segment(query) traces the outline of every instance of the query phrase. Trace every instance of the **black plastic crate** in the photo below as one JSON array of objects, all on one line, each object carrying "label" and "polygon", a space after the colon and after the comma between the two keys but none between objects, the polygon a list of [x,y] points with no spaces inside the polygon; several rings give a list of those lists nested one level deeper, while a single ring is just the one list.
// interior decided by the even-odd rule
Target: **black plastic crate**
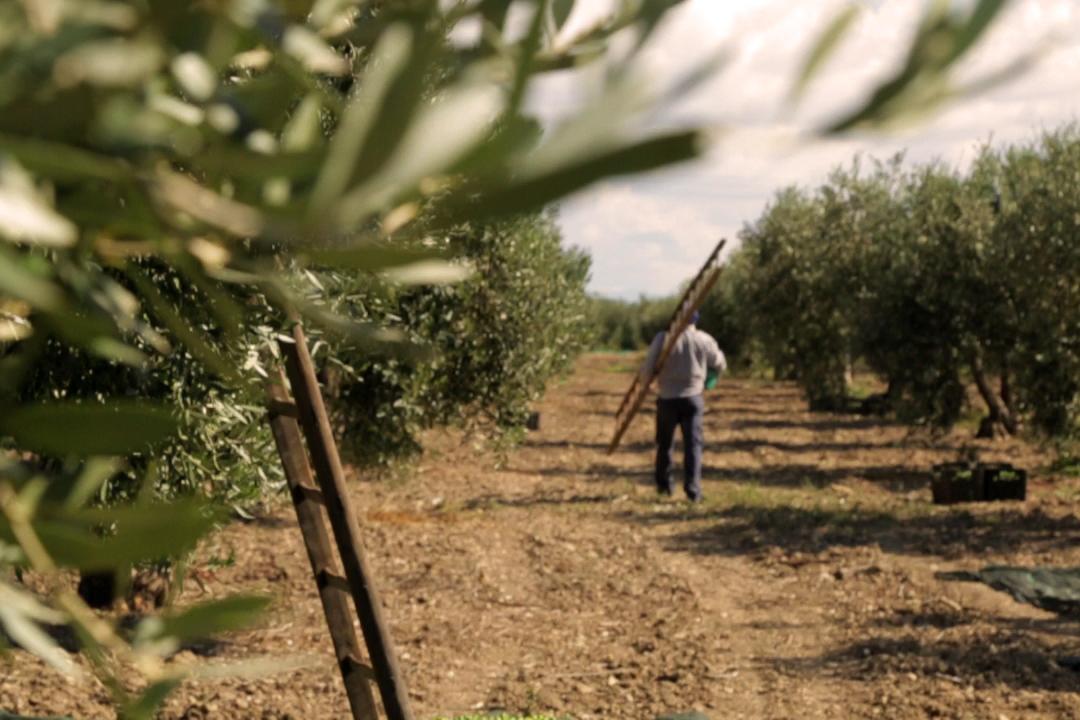
[{"label": "black plastic crate", "polygon": [[980,465],[978,469],[983,485],[986,500],[1017,500],[1022,501],[1026,499],[1026,488],[1027,474],[1025,470],[1016,468],[1009,463],[989,463]]},{"label": "black plastic crate", "polygon": [[933,500],[934,504],[951,504],[968,502],[1015,500],[1022,501],[1026,499],[1026,488],[1027,474],[1025,470],[1017,468],[1008,463],[983,463],[953,462],[934,465],[931,484]]},{"label": "black plastic crate", "polygon": [[934,504],[950,504],[979,501],[985,499],[984,485],[973,464],[962,462],[954,462],[934,465],[931,486]]}]

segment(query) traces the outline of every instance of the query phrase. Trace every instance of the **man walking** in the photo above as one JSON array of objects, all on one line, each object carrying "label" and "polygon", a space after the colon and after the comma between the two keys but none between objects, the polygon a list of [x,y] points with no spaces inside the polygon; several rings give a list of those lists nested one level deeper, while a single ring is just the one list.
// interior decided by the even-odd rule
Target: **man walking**
[{"label": "man walking", "polygon": [[[659,398],[657,403],[656,432],[657,450],[655,468],[655,480],[658,493],[669,496],[673,494],[673,471],[674,437],[676,425],[681,428],[684,450],[684,488],[688,498],[693,502],[702,500],[701,471],[704,437],[703,431],[704,391],[708,369],[715,369],[718,373],[726,370],[726,360],[713,337],[696,328],[700,313],[695,312],[689,325],[676,341],[659,374]],[[649,381],[665,340],[666,332],[661,332],[653,339],[640,373],[643,381]]]}]

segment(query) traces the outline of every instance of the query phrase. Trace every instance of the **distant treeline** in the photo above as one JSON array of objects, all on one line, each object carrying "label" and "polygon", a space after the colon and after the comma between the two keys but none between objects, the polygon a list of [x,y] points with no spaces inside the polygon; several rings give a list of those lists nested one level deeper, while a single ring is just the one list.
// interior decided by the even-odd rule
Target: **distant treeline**
[{"label": "distant treeline", "polygon": [[635,301],[630,301],[599,297],[592,297],[590,303],[590,310],[595,331],[594,345],[596,349],[609,350],[636,350],[646,346],[655,334],[665,327],[677,300],[674,296],[658,298],[650,298],[643,296]]},{"label": "distant treeline", "polygon": [[[646,348],[657,334],[665,329],[681,294],[662,297],[639,297],[635,302],[601,297],[591,297],[590,309],[594,331],[594,349],[630,351]],[[732,365],[745,367],[751,364],[750,353],[749,317],[737,301],[733,278],[726,269],[701,309],[700,327],[715,337]]]}]

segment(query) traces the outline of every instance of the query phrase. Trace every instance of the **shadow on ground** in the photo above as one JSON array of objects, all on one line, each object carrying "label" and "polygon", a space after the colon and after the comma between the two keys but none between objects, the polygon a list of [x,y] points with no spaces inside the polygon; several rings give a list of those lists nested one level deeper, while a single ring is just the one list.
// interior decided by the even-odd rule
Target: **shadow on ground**
[{"label": "shadow on ground", "polygon": [[[895,442],[836,442],[830,441],[802,442],[779,441],[766,438],[744,437],[734,439],[706,440],[706,457],[715,457],[732,452],[753,452],[761,450],[772,450],[785,453],[831,453],[860,452],[882,450],[894,450],[901,445]],[[550,440],[528,439],[521,446],[526,448],[547,449],[564,449],[606,453],[608,446],[608,442],[586,442],[567,440]],[[651,440],[620,444],[615,452],[651,455],[655,448],[655,444]],[[934,449],[947,451],[956,449],[954,445],[939,444]],[[676,447],[681,451],[681,439]]]},{"label": "shadow on ground", "polygon": [[[898,493],[906,493],[926,487],[929,481],[929,469],[923,470],[895,465],[857,465],[824,469],[811,464],[793,463],[789,464],[742,466],[706,467],[702,474],[706,492],[710,493],[709,484],[718,482],[735,483],[753,483],[768,487],[808,487],[825,488],[835,483],[851,479],[859,479],[877,484],[882,489]],[[643,462],[633,467],[607,462],[598,462],[574,467],[562,462],[546,467],[515,466],[502,470],[512,474],[548,477],[565,477],[588,478],[604,481],[619,480],[639,481],[652,475],[652,443],[636,443],[627,447],[626,452],[642,454]],[[554,443],[545,447],[585,448],[601,451],[605,446],[594,444]],[[681,450],[676,450],[677,462],[681,462]],[[681,477],[681,468],[676,467],[676,477]],[[546,446],[533,444],[537,448]]]},{"label": "shadow on ground", "polygon": [[865,430],[890,426],[888,422],[875,418],[867,418],[859,416],[837,415],[824,417],[816,416],[804,419],[792,418],[780,420],[764,419],[735,419],[731,421],[730,427],[735,430],[767,429],[794,430],[803,430],[817,432],[830,432],[846,430]]},{"label": "shadow on ground", "polygon": [[[526,448],[582,450],[593,452],[606,453],[608,446],[608,442],[583,442],[567,440],[540,440],[528,439],[521,446]],[[617,452],[628,453],[651,453],[655,447],[653,442],[637,442],[620,444]]]},{"label": "shadow on ground", "polygon": [[[948,610],[898,611],[877,620],[872,625],[885,629],[906,629],[930,627],[941,630],[971,625],[980,620],[988,619],[985,615],[979,616],[969,610]],[[1080,638],[1080,624],[1077,617],[1065,615],[1046,618],[1010,617],[995,615],[990,618],[996,628],[1004,632],[1043,633],[1055,636]],[[1080,655],[1080,640],[1076,652]]]},{"label": "shadow on ground", "polygon": [[[84,649],[84,644],[75,628],[69,624],[37,623],[37,627],[62,649],[69,653],[78,653]],[[220,656],[229,645],[229,641],[218,639],[197,639],[187,639],[167,655],[170,657],[182,651],[188,651],[200,657],[209,658]],[[118,632],[130,641],[135,638],[137,626],[148,616],[135,613],[127,613],[116,618],[115,622]],[[25,649],[19,641],[0,627],[0,641],[5,647]],[[4,717],[0,712],[0,720]]]},{"label": "shadow on ground", "polygon": [[490,493],[473,498],[463,505],[464,510],[482,510],[496,508],[529,508],[549,506],[580,505],[607,504],[612,502],[613,496],[608,494],[600,495],[567,494],[555,493],[548,495],[533,495],[509,498],[499,494]]},{"label": "shadow on ground", "polygon": [[[765,657],[762,661],[782,674],[811,677],[843,677],[861,682],[869,682],[909,675],[938,677],[963,687],[972,686],[976,690],[1004,685],[1017,690],[1038,690],[1067,693],[1074,693],[1080,680],[1080,673],[1070,667],[1069,658],[1080,653],[1080,642],[1048,643],[1026,632],[1014,630],[1003,622],[990,638],[982,637],[976,642],[964,635],[929,642],[915,635],[893,637],[877,636],[858,640],[821,656],[808,658]],[[908,698],[916,702],[932,702],[932,698]]]},{"label": "shadow on ground", "polygon": [[1014,508],[976,514],[964,510],[942,511],[927,510],[926,514],[903,518],[889,512],[852,509],[812,508],[787,505],[766,507],[749,504],[738,504],[721,509],[678,515],[646,514],[626,514],[630,520],[650,525],[681,522],[691,519],[710,521],[705,527],[696,527],[676,534],[669,539],[670,549],[700,555],[738,555],[762,549],[777,548],[787,552],[818,553],[833,547],[879,546],[884,551],[914,555],[933,555],[948,559],[973,558],[1023,549],[1027,552],[1038,553],[1073,548],[1080,540],[1080,521],[1074,516],[1052,517],[1039,510],[1027,513]]},{"label": "shadow on ground", "polygon": [[561,465],[541,468],[515,467],[504,468],[500,472],[518,475],[558,478],[575,478],[600,480],[608,482],[615,480],[628,480],[634,482],[642,482],[646,480],[651,484],[653,472],[651,464],[646,468],[631,468],[615,465],[611,463],[600,462],[587,465],[583,467],[568,467]]},{"label": "shadow on ground", "polygon": [[767,487],[809,487],[824,488],[843,480],[858,479],[875,483],[883,489],[895,492],[906,493],[927,486],[930,480],[929,467],[925,470],[892,464],[880,465],[857,465],[829,468],[822,468],[811,464],[794,463],[749,467],[730,466],[714,468],[706,467],[702,474],[704,481],[750,482]]}]

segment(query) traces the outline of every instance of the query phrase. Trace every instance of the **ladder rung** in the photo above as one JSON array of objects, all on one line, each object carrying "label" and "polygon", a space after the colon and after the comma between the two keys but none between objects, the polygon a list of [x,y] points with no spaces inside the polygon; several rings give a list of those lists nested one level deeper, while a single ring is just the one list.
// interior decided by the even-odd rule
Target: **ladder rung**
[{"label": "ladder rung", "polygon": [[370,681],[375,680],[374,672],[372,667],[356,657],[350,654],[340,659],[339,663],[342,674],[347,675],[354,672],[358,674],[362,677]]},{"label": "ladder rung", "polygon": [[268,402],[268,410],[271,416],[281,416],[293,418],[299,418],[298,408],[295,402],[275,399]]},{"label": "ladder rung", "polygon": [[318,572],[316,576],[317,585],[321,588],[329,586],[347,593],[351,591],[346,578],[323,569]]},{"label": "ladder rung", "polygon": [[308,500],[320,504],[325,504],[325,500],[321,491],[317,488],[305,485],[297,485],[292,487],[291,491],[294,504],[298,504],[303,501]]}]

